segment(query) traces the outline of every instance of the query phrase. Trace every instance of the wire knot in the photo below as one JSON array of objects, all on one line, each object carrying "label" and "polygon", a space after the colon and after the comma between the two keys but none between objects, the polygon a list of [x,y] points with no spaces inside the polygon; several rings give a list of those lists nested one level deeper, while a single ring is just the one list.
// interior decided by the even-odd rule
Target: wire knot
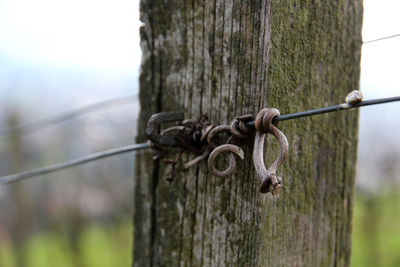
[{"label": "wire knot", "polygon": [[263,108],[257,115],[255,121],[255,127],[258,133],[259,132],[265,134],[269,133],[273,134],[273,133],[275,129],[278,124],[278,122],[273,122],[273,120],[276,116],[280,116],[280,113],[278,109],[274,108]]},{"label": "wire knot", "polygon": [[247,122],[253,121],[254,120],[254,116],[252,114],[249,114],[234,118],[230,124],[230,131],[233,136],[238,138],[241,139],[247,139],[252,131],[254,129],[251,129],[248,125],[247,127]]}]

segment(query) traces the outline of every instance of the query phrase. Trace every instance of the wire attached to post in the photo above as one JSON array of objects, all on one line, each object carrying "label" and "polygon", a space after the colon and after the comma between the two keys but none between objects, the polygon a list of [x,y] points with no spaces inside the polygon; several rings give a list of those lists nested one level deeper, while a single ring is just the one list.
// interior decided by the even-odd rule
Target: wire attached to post
[{"label": "wire attached to post", "polygon": [[[141,143],[113,149],[89,155],[76,159],[41,168],[0,177],[0,185],[18,181],[24,179],[41,175],[57,171],[63,169],[93,161],[103,158],[125,153],[131,152],[151,147],[151,144],[147,143]],[[310,110],[290,114],[275,116],[272,122],[282,121],[317,115],[325,113],[333,112],[366,106],[388,103],[398,101],[400,101],[400,96],[395,97],[366,100],[355,104],[345,103],[333,106]],[[254,121],[249,121],[249,117],[244,116],[238,117],[240,122],[236,122],[238,129],[245,130],[247,131],[246,127],[250,128],[254,128]],[[190,165],[189,167],[207,157],[203,153],[196,162]],[[153,127],[151,131],[153,135],[158,135],[158,130]],[[167,116],[157,122],[161,124],[165,120],[171,119]],[[160,144],[154,143],[155,148]],[[184,120],[188,122],[192,120]],[[207,131],[207,127],[203,130]]]},{"label": "wire attached to post", "polygon": [[[338,105],[321,108],[310,110],[283,115],[275,117],[274,122],[290,120],[305,117],[317,115],[327,113],[340,111],[345,110],[362,107],[363,106],[367,106],[388,103],[393,102],[400,101],[400,96],[396,96],[398,97],[393,97],[377,99],[366,100],[355,104],[343,103]],[[250,127],[254,127],[254,121],[246,123]]]},{"label": "wire attached to post", "polygon": [[149,147],[149,143],[143,143],[139,144],[136,144],[108,150],[96,153],[89,155],[76,159],[52,165],[45,167],[27,171],[0,177],[0,185],[14,182],[31,177],[38,176],[58,171],[67,168],[87,163],[93,161],[112,156],[118,155],[124,153],[135,152],[133,151],[144,149]]}]

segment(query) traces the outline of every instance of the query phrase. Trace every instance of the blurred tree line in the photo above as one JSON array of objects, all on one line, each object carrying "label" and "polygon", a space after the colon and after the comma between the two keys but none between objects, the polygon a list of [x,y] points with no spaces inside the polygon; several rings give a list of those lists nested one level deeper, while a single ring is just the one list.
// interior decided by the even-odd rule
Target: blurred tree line
[{"label": "blurred tree line", "polygon": [[[85,246],[87,235],[93,232],[92,228],[105,230],[93,239],[102,237],[104,244],[116,244],[115,248],[108,247],[109,252],[115,250],[114,258],[120,257],[125,249],[125,263],[130,263],[132,198],[133,154],[127,154],[47,175],[0,187],[0,266],[14,266],[19,267],[32,266],[35,256],[31,254],[41,246],[31,246],[37,240],[41,240],[42,247],[51,251],[52,247],[62,246],[66,255],[71,254],[70,266],[90,266]],[[53,127],[49,127],[31,135],[23,136],[16,134],[10,137],[0,137],[0,176],[58,162],[103,150],[132,143],[134,139],[137,104],[99,112]],[[14,109],[7,112],[1,128],[14,127],[22,123],[22,118],[27,114],[21,114],[20,110]],[[50,254],[41,264],[47,262],[52,263]],[[118,119],[124,116],[124,120]]]}]

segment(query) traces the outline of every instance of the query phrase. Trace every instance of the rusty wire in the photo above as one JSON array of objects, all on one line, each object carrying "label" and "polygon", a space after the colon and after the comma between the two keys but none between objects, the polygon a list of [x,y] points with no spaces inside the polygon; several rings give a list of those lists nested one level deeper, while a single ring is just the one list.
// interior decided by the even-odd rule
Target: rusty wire
[{"label": "rusty wire", "polygon": [[[39,176],[45,174],[103,158],[140,149],[148,148],[152,148],[162,153],[164,146],[178,146],[184,151],[190,151],[195,153],[196,157],[185,164],[185,168],[189,168],[210,156],[215,147],[215,141],[213,136],[211,139],[211,144],[207,142],[209,136],[212,130],[219,126],[209,122],[205,115],[198,123],[192,120],[184,120],[184,116],[183,112],[165,112],[154,114],[150,120],[146,129],[146,133],[152,142],[139,144],[117,148],[107,151],[85,156],[79,159],[59,163],[54,165],[0,177],[0,184],[12,182],[31,177]],[[326,113],[372,105],[387,103],[396,101],[400,101],[400,96],[362,101],[357,92],[355,95],[348,97],[347,102],[339,105],[283,115],[277,115],[272,118],[272,125],[276,125],[277,121],[282,121]],[[229,136],[225,144],[239,145],[243,138],[248,138],[255,127],[255,122],[250,114],[233,119],[229,126],[229,131],[225,130]],[[179,125],[167,129],[158,135],[160,124],[167,121],[180,121]],[[228,146],[225,148],[220,148],[212,155],[215,160],[219,154],[225,152],[229,155],[230,159],[233,155],[232,148]],[[174,161],[165,160],[165,164],[171,164],[174,169],[180,157],[176,157]],[[261,185],[261,189],[267,188],[267,190],[272,192],[269,186]],[[237,155],[241,158],[240,150],[235,150]],[[175,131],[178,135],[172,136],[167,136]],[[278,176],[278,184],[281,183]],[[175,169],[170,172],[174,174]],[[236,130],[240,131],[239,135]]]},{"label": "rusty wire", "polygon": [[[388,98],[362,101],[362,93],[358,90],[354,90],[346,96],[346,103],[335,106],[328,107],[285,115],[281,115],[277,109],[271,108],[264,109],[259,112],[256,119],[250,114],[234,118],[229,124],[220,125],[216,125],[208,121],[207,115],[203,115],[199,121],[189,120],[180,120],[177,118],[183,118],[183,112],[170,112],[157,114],[153,115],[149,122],[147,130],[149,138],[155,143],[167,146],[177,146],[181,148],[180,156],[183,151],[189,151],[197,155],[193,159],[184,164],[185,169],[192,167],[208,157],[208,168],[215,175],[221,177],[231,175],[234,171],[236,167],[236,162],[235,155],[243,160],[244,151],[240,146],[242,141],[250,137],[255,128],[256,132],[253,153],[253,161],[257,172],[261,180],[260,192],[265,193],[270,192],[274,194],[278,193],[282,186],[282,178],[276,176],[276,172],[287,156],[288,152],[288,141],[284,134],[276,127],[279,121],[298,118],[370,105],[399,101],[400,97]],[[280,153],[278,157],[268,169],[265,166],[263,157],[264,153],[264,140],[268,132],[276,137],[280,144]],[[216,163],[221,154],[227,154],[228,165],[224,170],[220,170],[216,167]],[[164,160],[165,163],[173,165],[167,179],[168,181],[172,181],[175,168],[180,157],[178,157],[174,160]],[[180,124],[168,128],[158,134],[160,124],[164,122],[168,122],[178,120]],[[218,141],[225,133],[226,137],[225,142]],[[176,132],[175,136],[169,135]]]},{"label": "rusty wire", "polygon": [[[199,121],[187,120],[182,121],[177,125],[164,129],[158,137],[157,130],[162,121],[169,121],[171,117],[175,118],[179,116],[178,113],[169,113],[169,119],[158,117],[158,114],[153,115],[150,121],[150,129],[148,128],[149,137],[154,141],[163,140],[163,142],[173,145],[171,138],[168,134],[175,132],[174,140],[181,149],[179,155],[184,151],[190,151],[197,156],[183,165],[187,169],[197,164],[208,157],[208,166],[210,171],[215,175],[220,177],[229,175],[233,173],[236,167],[236,162],[235,155],[242,159],[244,158],[244,151],[239,145],[243,139],[248,138],[251,130],[246,126],[245,122],[250,120],[254,117],[251,115],[247,115],[236,118],[228,125],[216,125],[208,121],[207,115],[204,114]],[[229,164],[225,170],[220,170],[215,166],[218,156],[223,153],[228,153]],[[176,160],[163,160],[164,163],[172,165],[169,174],[166,178],[170,182],[174,179],[173,176],[177,162],[181,158],[177,156]],[[221,139],[221,135],[225,133],[227,136],[226,141],[221,144],[217,144],[217,139]]]},{"label": "rusty wire", "polygon": [[[152,129],[149,136],[156,137],[157,140],[169,141],[165,143],[173,144],[171,143],[168,134],[176,132],[175,141],[181,149],[174,160],[163,159],[163,163],[172,165],[166,180],[173,182],[176,166],[181,157],[183,151],[191,151],[198,155],[184,165],[186,169],[192,167],[207,157],[208,169],[215,175],[221,177],[232,175],[236,167],[236,162],[235,155],[243,160],[244,158],[244,151],[240,146],[242,141],[250,137],[253,130],[248,127],[246,123],[254,119],[253,115],[249,114],[232,119],[230,125],[216,125],[208,121],[207,115],[203,115],[198,122],[191,120],[180,121],[178,125],[164,129],[159,136]],[[259,112],[255,120],[256,133],[253,154],[253,160],[256,171],[261,180],[260,185],[260,192],[276,194],[281,190],[282,184],[282,178],[277,176],[276,172],[287,156],[289,145],[286,137],[277,127],[277,122],[273,123],[273,119],[281,114],[276,108],[265,108]],[[280,143],[280,153],[278,157],[268,169],[265,167],[264,158],[264,139],[268,133],[274,135]],[[228,165],[225,169],[221,170],[216,167],[217,159],[222,154],[227,154],[228,160]],[[159,126],[161,116],[154,115],[151,120],[150,127]],[[169,121],[173,118],[179,117],[177,113],[170,113],[167,119],[163,117],[164,120]],[[221,144],[222,134],[226,134],[226,140]]]},{"label": "rusty wire", "polygon": [[[273,121],[274,122],[290,120],[305,117],[317,115],[326,113],[335,112],[357,108],[364,106],[367,106],[388,103],[393,102],[400,101],[400,96],[395,97],[383,98],[378,99],[364,100],[360,102],[354,104],[348,103],[343,103],[338,105],[309,110],[288,114],[276,116]],[[251,121],[247,123],[248,127],[254,128],[255,122]]]}]

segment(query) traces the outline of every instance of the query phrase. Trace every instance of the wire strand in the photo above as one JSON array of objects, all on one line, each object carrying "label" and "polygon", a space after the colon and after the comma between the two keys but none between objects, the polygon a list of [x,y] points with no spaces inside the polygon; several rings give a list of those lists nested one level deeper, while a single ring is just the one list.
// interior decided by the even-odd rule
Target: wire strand
[{"label": "wire strand", "polygon": [[149,143],[139,143],[141,144],[136,144],[108,150],[96,153],[79,158],[64,162],[59,163],[45,167],[27,171],[0,177],[0,185],[15,182],[24,179],[32,177],[46,174],[61,170],[67,168],[79,165],[104,158],[121,154],[126,153],[133,152],[137,150],[144,149],[149,147]]},{"label": "wire strand", "polygon": [[397,34],[393,35],[384,37],[371,40],[370,40],[363,42],[363,44],[367,44],[380,41],[392,38],[399,37],[400,35],[400,34]]},{"label": "wire strand", "polygon": [[[101,152],[85,156],[81,158],[75,159],[65,162],[63,162],[45,167],[0,177],[0,185],[18,181],[27,178],[46,174],[74,166],[97,160],[103,158],[125,153],[131,152],[142,149],[148,148],[151,146],[147,143],[141,143],[139,144],[130,145]],[[333,112],[366,106],[386,103],[400,101],[400,96],[395,97],[366,100],[352,105],[347,103],[321,108],[310,110],[278,116],[274,118],[274,121],[282,121],[305,117],[332,112]],[[247,123],[247,127],[254,127],[255,121],[251,121]]]},{"label": "wire strand", "polygon": [[[275,122],[289,120],[294,119],[322,114],[332,112],[351,109],[360,107],[393,102],[400,101],[400,96],[396,96],[398,97],[393,97],[376,99],[366,100],[352,105],[352,104],[345,103],[333,106],[326,107],[310,110],[299,112],[288,114],[277,116],[272,120]],[[254,121],[251,121],[246,124],[249,127],[254,127],[255,123]]]},{"label": "wire strand", "polygon": [[131,95],[129,96],[121,97],[112,99],[97,103],[81,108],[71,111],[49,118],[40,120],[22,125],[15,127],[3,129],[0,130],[0,136],[6,137],[18,134],[23,135],[29,134],[51,125],[60,123],[64,121],[68,120],[99,110],[127,104],[131,103],[138,99],[136,95]]}]

